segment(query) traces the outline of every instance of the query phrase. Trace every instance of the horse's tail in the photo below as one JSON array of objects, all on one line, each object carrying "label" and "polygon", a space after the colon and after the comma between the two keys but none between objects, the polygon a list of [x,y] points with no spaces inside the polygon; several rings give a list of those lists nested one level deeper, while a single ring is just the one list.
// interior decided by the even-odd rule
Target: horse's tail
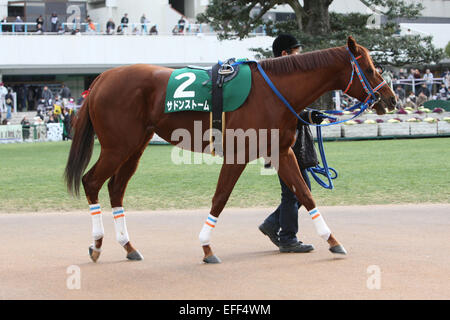
[{"label": "horse's tail", "polygon": [[70,151],[64,174],[68,192],[78,197],[82,175],[88,165],[92,155],[94,142],[94,130],[89,113],[89,96],[87,96],[80,110],[75,119],[74,127],[74,133]]}]

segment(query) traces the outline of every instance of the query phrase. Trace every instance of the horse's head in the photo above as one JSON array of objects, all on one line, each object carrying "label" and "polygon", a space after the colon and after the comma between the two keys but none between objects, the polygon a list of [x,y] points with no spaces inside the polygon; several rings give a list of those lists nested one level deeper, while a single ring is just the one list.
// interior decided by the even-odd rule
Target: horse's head
[{"label": "horse's head", "polygon": [[345,93],[363,102],[365,102],[371,99],[373,104],[372,107],[376,110],[377,114],[385,114],[385,108],[390,110],[394,109],[396,102],[395,94],[376,69],[371,58],[368,50],[362,46],[357,44],[354,38],[349,35],[347,42],[347,47],[349,54],[349,68],[346,68],[344,77],[348,82],[345,87]]}]

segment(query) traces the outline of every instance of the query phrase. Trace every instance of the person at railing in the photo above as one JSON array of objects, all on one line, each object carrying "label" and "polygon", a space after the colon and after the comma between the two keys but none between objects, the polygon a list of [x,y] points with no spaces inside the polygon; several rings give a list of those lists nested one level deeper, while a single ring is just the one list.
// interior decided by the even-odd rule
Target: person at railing
[{"label": "person at railing", "polygon": [[185,20],[183,15],[182,15],[178,22],[178,34],[183,34],[186,23],[186,20]]},{"label": "person at railing", "polygon": [[116,34],[118,35],[122,35],[124,34],[123,30],[122,25],[120,25],[117,27]]},{"label": "person at railing", "polygon": [[158,35],[158,32],[156,24],[155,26],[154,24],[150,30],[150,33],[148,34],[153,35]]},{"label": "person at railing", "polygon": [[128,14],[126,13],[125,13],[121,20],[122,30],[125,34],[126,33],[128,29],[127,30],[129,22]]},{"label": "person at railing", "polygon": [[43,28],[44,24],[44,20],[41,14],[36,20],[36,26],[37,30],[41,29],[41,32],[44,32]]},{"label": "person at railing", "polygon": [[54,11],[51,16],[51,32],[55,32],[55,34],[58,30],[59,20],[57,15]]},{"label": "person at railing", "polygon": [[50,106],[52,105],[52,101],[54,97],[53,98],[53,93],[49,90],[48,86],[44,86],[44,88],[41,96],[43,100],[44,98],[45,104],[46,106]]},{"label": "person at railing", "polygon": [[[428,101],[428,96],[422,91],[421,91],[418,96],[416,101],[416,105],[419,107],[424,105],[423,104],[427,101]],[[426,86],[425,87],[427,90]]]},{"label": "person at railing", "polygon": [[6,120],[10,120],[12,116],[11,110],[12,110],[14,103],[13,95],[12,94],[12,90],[10,89],[8,89],[8,93],[5,95],[6,113]]},{"label": "person at railing", "polygon": [[[425,83],[430,94],[432,94],[433,80],[433,75],[430,70],[431,69],[426,69],[426,71],[423,77],[423,78],[425,81]],[[428,95],[427,95],[428,97],[430,96]]]},{"label": "person at railing", "polygon": [[25,116],[21,121],[23,137],[23,140],[28,140],[30,136],[30,130],[31,124],[27,117]]},{"label": "person at railing", "polygon": [[9,26],[7,25],[3,25],[7,23],[8,23],[7,18],[8,17],[4,17],[1,21],[2,27],[1,25],[1,30],[2,32],[6,32],[10,31],[9,28]]},{"label": "person at railing", "polygon": [[146,17],[144,12],[140,19],[141,27],[141,32],[142,34],[146,34],[148,33],[147,26],[147,24],[150,22]]},{"label": "person at railing", "polygon": [[0,81],[0,112],[6,113],[6,108],[5,97],[8,92],[8,90],[2,81],[1,83]]},{"label": "person at railing", "polygon": [[58,35],[64,35],[65,33],[65,32],[64,28],[60,25],[58,27],[58,32],[57,30]]},{"label": "person at railing", "polygon": [[59,95],[61,96],[63,104],[63,106],[66,106],[68,103],[71,96],[71,91],[69,87],[64,84],[63,83],[60,92],[59,90]]},{"label": "person at railing", "polygon": [[440,89],[439,88],[438,100],[448,100],[449,92],[449,91],[445,84],[443,83],[442,82]]},{"label": "person at railing", "polygon": [[401,100],[401,101],[403,104],[405,99],[406,93],[402,86],[398,85],[400,86],[397,86],[395,92],[398,96],[398,99]]},{"label": "person at railing", "polygon": [[41,34],[43,33],[43,29],[41,24],[38,24],[36,28],[36,32],[37,34]]},{"label": "person at railing", "polygon": [[87,21],[88,25],[88,32],[93,33],[97,32],[96,31],[96,28],[94,23],[93,23],[92,19],[90,19]]},{"label": "person at railing", "polygon": [[106,34],[113,34],[115,29],[115,24],[112,18],[110,18],[107,23],[106,26]]},{"label": "person at railing", "polygon": [[17,16],[15,22],[16,23],[15,27],[15,31],[18,32],[23,32],[23,24],[22,26],[23,21],[20,16]]},{"label": "person at railing", "polygon": [[420,87],[418,91],[416,91],[417,95],[420,95],[418,94],[423,93],[426,97],[430,97],[431,93],[431,91],[430,91],[428,86],[426,85],[428,84],[423,83]]}]

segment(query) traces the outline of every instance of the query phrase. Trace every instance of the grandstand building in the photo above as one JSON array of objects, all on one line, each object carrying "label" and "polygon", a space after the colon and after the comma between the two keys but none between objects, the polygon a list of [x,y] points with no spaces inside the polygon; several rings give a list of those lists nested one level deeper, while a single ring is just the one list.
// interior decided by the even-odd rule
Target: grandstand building
[{"label": "grandstand building", "polygon": [[[196,15],[206,10],[209,0],[55,0],[0,0],[0,18],[6,17],[7,23],[0,26],[0,79],[11,86],[33,85],[38,86],[48,85],[57,87],[64,82],[70,87],[74,96],[78,96],[98,74],[113,67],[138,63],[154,64],[172,67],[178,67],[192,64],[206,66],[230,57],[244,57],[253,58],[254,53],[249,48],[270,47],[273,39],[264,35],[263,30],[257,30],[254,36],[242,41],[218,41],[215,35],[208,26],[196,24]],[[450,0],[423,0],[424,10],[420,18],[413,21],[400,20],[403,32],[427,34],[433,35],[435,43],[438,47],[444,47],[449,40],[449,34],[442,31],[448,28],[450,21]],[[342,13],[357,12],[378,15],[383,22],[382,8],[369,8],[359,0],[334,0],[329,10]],[[277,20],[289,19],[293,13],[289,5],[280,6],[266,14],[266,18]],[[51,13],[56,13],[65,34],[51,33]],[[44,19],[43,34],[36,33],[36,20],[41,14]],[[115,23],[113,35],[106,35],[106,24],[110,18]],[[120,27],[126,27],[120,22],[126,12],[129,20],[128,28],[123,28],[123,34],[116,31]],[[14,29],[18,26],[14,22],[18,15],[23,18],[22,33]],[[179,20],[183,15],[186,23],[183,33],[177,33]],[[95,30],[90,33],[88,19],[92,20]],[[82,32],[78,35],[71,35],[76,27]],[[144,25],[140,24],[143,13],[146,17]],[[157,34],[149,34],[152,27],[156,28]]]}]

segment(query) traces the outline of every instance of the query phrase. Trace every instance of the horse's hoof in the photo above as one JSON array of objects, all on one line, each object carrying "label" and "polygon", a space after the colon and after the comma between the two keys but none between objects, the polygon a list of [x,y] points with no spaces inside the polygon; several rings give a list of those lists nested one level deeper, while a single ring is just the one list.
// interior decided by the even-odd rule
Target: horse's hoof
[{"label": "horse's hoof", "polygon": [[342,255],[346,255],[347,253],[347,252],[343,246],[341,245],[337,245],[335,246],[334,246],[330,248],[329,247],[330,252],[334,253],[332,254]]},{"label": "horse's hoof", "polygon": [[89,248],[89,254],[93,262],[97,262],[97,261],[99,258],[101,251],[102,250],[95,248],[92,244]]},{"label": "horse's hoof", "polygon": [[210,264],[217,264],[221,263],[221,261],[217,256],[213,255],[206,257],[203,259],[203,262]]},{"label": "horse's hoof", "polygon": [[137,251],[130,252],[132,253],[127,254],[126,258],[129,260],[136,261],[140,261],[144,259],[144,258],[140,252],[136,250]]}]

